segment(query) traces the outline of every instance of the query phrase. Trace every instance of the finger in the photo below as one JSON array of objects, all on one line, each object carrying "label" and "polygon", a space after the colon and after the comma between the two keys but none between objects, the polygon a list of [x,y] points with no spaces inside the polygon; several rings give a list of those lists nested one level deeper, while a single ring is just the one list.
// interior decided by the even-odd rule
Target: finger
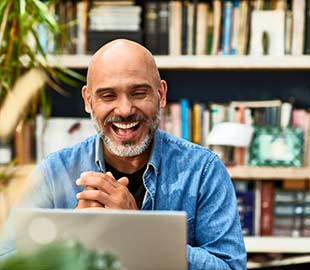
[{"label": "finger", "polygon": [[106,193],[102,191],[98,190],[85,190],[85,191],[78,193],[76,196],[78,200],[85,200],[96,201],[103,205],[108,201],[109,197],[110,196]]},{"label": "finger", "polygon": [[115,179],[115,178],[112,173],[113,172],[108,171],[107,173],[106,171],[106,175],[107,175]]},{"label": "finger", "polygon": [[127,177],[123,177],[119,179],[118,178],[118,183],[120,183],[122,185],[127,187],[129,183],[129,179]]},{"label": "finger", "polygon": [[76,184],[79,186],[87,186],[104,191],[110,194],[112,192],[117,188],[118,184],[114,179],[109,176],[102,174],[102,175],[95,177],[90,177],[92,176],[86,177],[84,177],[77,179]]},{"label": "finger", "polygon": [[95,176],[93,177],[99,176],[105,173],[100,172],[88,171],[84,171],[86,172],[82,172],[80,175],[80,179],[82,177]]},{"label": "finger", "polygon": [[96,201],[84,200],[79,200],[77,204],[76,209],[88,208],[99,207],[97,208],[102,207],[100,208],[104,207],[103,205]]}]

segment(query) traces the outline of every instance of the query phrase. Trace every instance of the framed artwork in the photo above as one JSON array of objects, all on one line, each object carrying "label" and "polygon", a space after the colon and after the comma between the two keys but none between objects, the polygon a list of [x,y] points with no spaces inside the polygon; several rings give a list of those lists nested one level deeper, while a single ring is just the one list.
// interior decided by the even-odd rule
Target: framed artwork
[{"label": "framed artwork", "polygon": [[256,127],[250,148],[250,159],[249,164],[252,166],[288,166],[299,167],[303,165],[303,133],[302,129],[298,128],[283,128],[276,126],[266,126],[262,127]]}]

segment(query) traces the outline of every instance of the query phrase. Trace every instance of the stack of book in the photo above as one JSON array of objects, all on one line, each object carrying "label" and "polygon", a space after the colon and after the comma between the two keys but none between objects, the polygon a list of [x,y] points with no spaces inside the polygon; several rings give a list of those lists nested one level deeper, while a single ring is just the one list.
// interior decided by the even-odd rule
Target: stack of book
[{"label": "stack of book", "polygon": [[87,37],[87,50],[90,54],[94,52],[104,44],[117,38],[126,38],[137,42],[142,43],[142,32],[140,27],[141,21],[141,15],[142,7],[134,4],[134,1],[92,1],[89,13],[89,21]]}]

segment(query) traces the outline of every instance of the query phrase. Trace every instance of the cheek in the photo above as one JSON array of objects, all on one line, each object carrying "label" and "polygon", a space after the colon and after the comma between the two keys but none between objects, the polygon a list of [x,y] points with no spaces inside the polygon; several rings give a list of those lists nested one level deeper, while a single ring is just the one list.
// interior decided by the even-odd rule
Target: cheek
[{"label": "cheek", "polygon": [[109,106],[103,105],[96,105],[98,106],[93,106],[93,113],[96,118],[100,121],[104,121],[105,119],[111,112],[108,107]]}]

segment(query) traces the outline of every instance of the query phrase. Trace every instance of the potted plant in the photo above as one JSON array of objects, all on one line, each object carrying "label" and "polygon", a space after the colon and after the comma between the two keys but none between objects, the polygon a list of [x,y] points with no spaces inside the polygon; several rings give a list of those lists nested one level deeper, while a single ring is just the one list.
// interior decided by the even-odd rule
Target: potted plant
[{"label": "potted plant", "polygon": [[[50,105],[44,90],[46,83],[52,88],[63,93],[59,83],[72,84],[84,79],[81,75],[69,69],[60,66],[50,65],[47,58],[47,52],[42,43],[42,37],[39,30],[44,28],[45,37],[52,37],[55,44],[58,44],[57,39],[63,35],[63,27],[50,12],[50,8],[54,5],[56,1],[24,0],[0,0],[0,123],[1,127],[0,132],[0,165],[1,169],[0,178],[0,186],[3,193],[11,178],[14,171],[10,163],[8,168],[2,166],[10,161],[10,157],[14,154],[10,153],[11,148],[9,145],[16,135],[16,129],[18,129],[23,141],[30,123],[34,122],[34,116],[38,111],[47,117],[50,112]],[[30,142],[25,142],[24,145],[28,146]]]},{"label": "potted plant", "polygon": [[[63,27],[50,12],[50,8],[54,5],[56,1],[24,0],[1,0],[0,5],[0,109],[3,104],[6,97],[10,94],[17,79],[31,69],[36,68],[41,70],[47,76],[45,82],[58,91],[63,92],[59,86],[59,82],[71,84],[75,82],[74,79],[83,80],[83,77],[69,69],[50,65],[47,59],[47,52],[42,39],[52,38],[56,49],[58,41],[63,34]],[[50,107],[43,87],[32,96],[27,108],[23,113],[19,122],[19,130],[22,135],[28,131],[25,127],[26,119],[32,119],[37,112],[39,107],[41,113],[45,116],[50,115]],[[10,133],[10,137],[1,139],[0,148],[7,148],[7,142],[14,136]],[[24,91],[28,92],[26,85]]]}]

